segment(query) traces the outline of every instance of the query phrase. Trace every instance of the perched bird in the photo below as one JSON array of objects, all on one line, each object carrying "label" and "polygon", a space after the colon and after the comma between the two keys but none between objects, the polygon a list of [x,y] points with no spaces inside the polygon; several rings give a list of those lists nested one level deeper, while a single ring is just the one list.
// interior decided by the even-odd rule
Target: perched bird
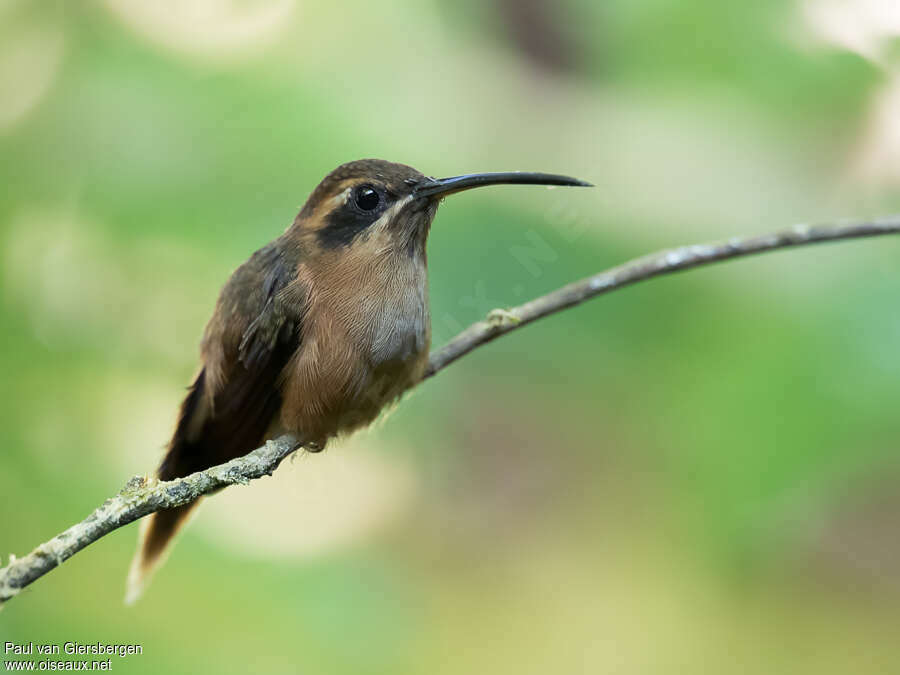
[{"label": "perched bird", "polygon": [[[433,179],[406,165],[371,159],[345,163],[322,179],[285,233],[253,254],[225,283],[201,342],[201,367],[182,404],[176,428],[157,474],[162,481],[178,478],[248,453],[268,439],[290,432],[309,451],[321,451],[331,437],[370,424],[383,408],[423,376],[431,343],[425,241],[442,197],[471,188],[498,184],[590,185],[570,177],[539,173],[488,173]],[[136,599],[195,503],[155,513],[145,520],[128,581],[128,600]]]}]

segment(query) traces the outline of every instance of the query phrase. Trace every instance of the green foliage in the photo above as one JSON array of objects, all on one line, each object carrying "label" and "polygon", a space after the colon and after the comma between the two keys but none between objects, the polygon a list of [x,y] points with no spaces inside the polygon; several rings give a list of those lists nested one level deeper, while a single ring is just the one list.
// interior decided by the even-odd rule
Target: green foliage
[{"label": "green foliage", "polygon": [[[137,609],[119,606],[135,528],[116,533],[67,562],[0,613],[2,639],[142,642],[146,653],[118,664],[123,672],[646,672],[685,671],[848,672],[859,652],[897,670],[897,606],[880,592],[897,584],[896,561],[866,566],[879,540],[896,538],[889,498],[868,538],[844,527],[854,504],[882,503],[870,477],[896,476],[900,385],[897,241],[882,240],[801,250],[716,266],[638,285],[530,326],[474,353],[409,396],[376,430],[284,468],[277,498],[228,502],[236,488],[210,499]],[[217,22],[173,17],[160,34],[119,2],[7,9],[18,32],[30,27],[62,36],[59,63],[43,94],[20,120],[0,129],[2,254],[0,420],[0,552],[24,552],[86,514],[135,473],[153,469],[195,364],[196,346],[222,281],[250,252],[284,230],[317,180],[340,162],[370,155],[411,163],[430,175],[522,168],[573,173],[598,184],[593,192],[504,187],[447,199],[438,216],[428,249],[435,344],[485,315],[652,249],[789,225],[790,221],[896,211],[895,191],[852,172],[886,76],[861,56],[812,43],[792,2],[567,1],[551,7],[576,56],[571,72],[546,72],[522,54],[491,3],[319,6],[303,3],[249,48],[209,47]]]}]

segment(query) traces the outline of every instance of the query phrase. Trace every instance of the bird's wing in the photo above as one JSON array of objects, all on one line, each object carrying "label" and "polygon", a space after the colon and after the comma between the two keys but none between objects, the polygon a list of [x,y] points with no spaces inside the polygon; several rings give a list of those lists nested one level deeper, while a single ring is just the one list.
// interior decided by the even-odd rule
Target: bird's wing
[{"label": "bird's wing", "polygon": [[[306,292],[296,281],[297,259],[276,242],[261,249],[235,271],[221,291],[214,314],[207,326],[202,345],[203,365],[183,402],[177,426],[157,476],[163,480],[178,478],[240,456],[258,447],[281,405],[280,380],[282,371],[299,348]],[[152,569],[160,562],[169,542],[182,524],[194,504],[155,513],[146,522],[129,578],[129,598],[136,599]]]},{"label": "bird's wing", "polygon": [[[280,377],[289,360],[299,348],[305,298],[304,290],[296,283],[297,261],[275,242],[258,251],[234,273],[221,291],[215,312],[206,329],[202,347],[204,366],[183,406],[182,415],[168,454],[159,471],[160,478],[171,479],[223,462],[246,453],[258,446],[281,404]],[[175,449],[178,445],[184,445],[182,452]]]}]

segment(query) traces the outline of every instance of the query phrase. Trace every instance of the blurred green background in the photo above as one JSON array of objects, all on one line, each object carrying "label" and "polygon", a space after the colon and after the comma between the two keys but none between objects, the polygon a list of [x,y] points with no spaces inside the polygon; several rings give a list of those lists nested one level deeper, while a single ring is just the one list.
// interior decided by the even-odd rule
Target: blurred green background
[{"label": "blurred green background", "polygon": [[[234,0],[47,2],[4,0],[0,4],[0,231],[2,238],[0,462],[0,552],[21,554],[83,517],[133,475],[154,469],[196,364],[197,344],[221,283],[253,250],[281,233],[320,178],[342,161],[374,156],[412,164],[430,176],[516,168],[568,173],[597,183],[595,190],[490,189],[450,198],[438,214],[429,248],[435,347],[486,313],[654,249],[807,223],[900,211],[900,78],[895,59],[900,13],[891,3],[844,0],[721,2],[710,0],[401,0],[395,3]],[[28,589],[0,613],[0,640],[138,642],[145,654],[112,661],[116,672],[491,673],[900,673],[900,352],[900,241],[884,238],[790,251],[706,268],[627,289],[536,324],[481,349],[415,391],[374,429],[283,466],[275,476],[207,500],[139,605],[123,608],[124,579],[138,530],[134,524],[101,540]]]}]

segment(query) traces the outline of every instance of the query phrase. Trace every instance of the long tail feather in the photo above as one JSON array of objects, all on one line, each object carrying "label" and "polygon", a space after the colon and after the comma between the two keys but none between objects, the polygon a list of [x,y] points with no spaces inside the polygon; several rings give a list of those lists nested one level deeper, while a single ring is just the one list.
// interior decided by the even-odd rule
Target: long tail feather
[{"label": "long tail feather", "polygon": [[[203,431],[210,407],[206,399],[204,370],[196,379],[182,405],[179,421],[165,457],[157,473],[160,480],[169,480],[185,476],[214,464],[214,460],[209,455],[209,449],[203,442]],[[183,526],[199,501],[176,508],[164,510],[150,515],[141,525],[138,548],[132,562],[127,579],[126,604],[133,604],[142,594],[155,570],[164,562],[174,537]]]},{"label": "long tail feather", "polygon": [[128,605],[134,604],[143,594],[154,572],[164,563],[176,535],[184,525],[195,508],[199,504],[199,500],[178,508],[157,512],[142,522],[140,531],[138,549],[132,561],[127,578],[125,602]]}]

